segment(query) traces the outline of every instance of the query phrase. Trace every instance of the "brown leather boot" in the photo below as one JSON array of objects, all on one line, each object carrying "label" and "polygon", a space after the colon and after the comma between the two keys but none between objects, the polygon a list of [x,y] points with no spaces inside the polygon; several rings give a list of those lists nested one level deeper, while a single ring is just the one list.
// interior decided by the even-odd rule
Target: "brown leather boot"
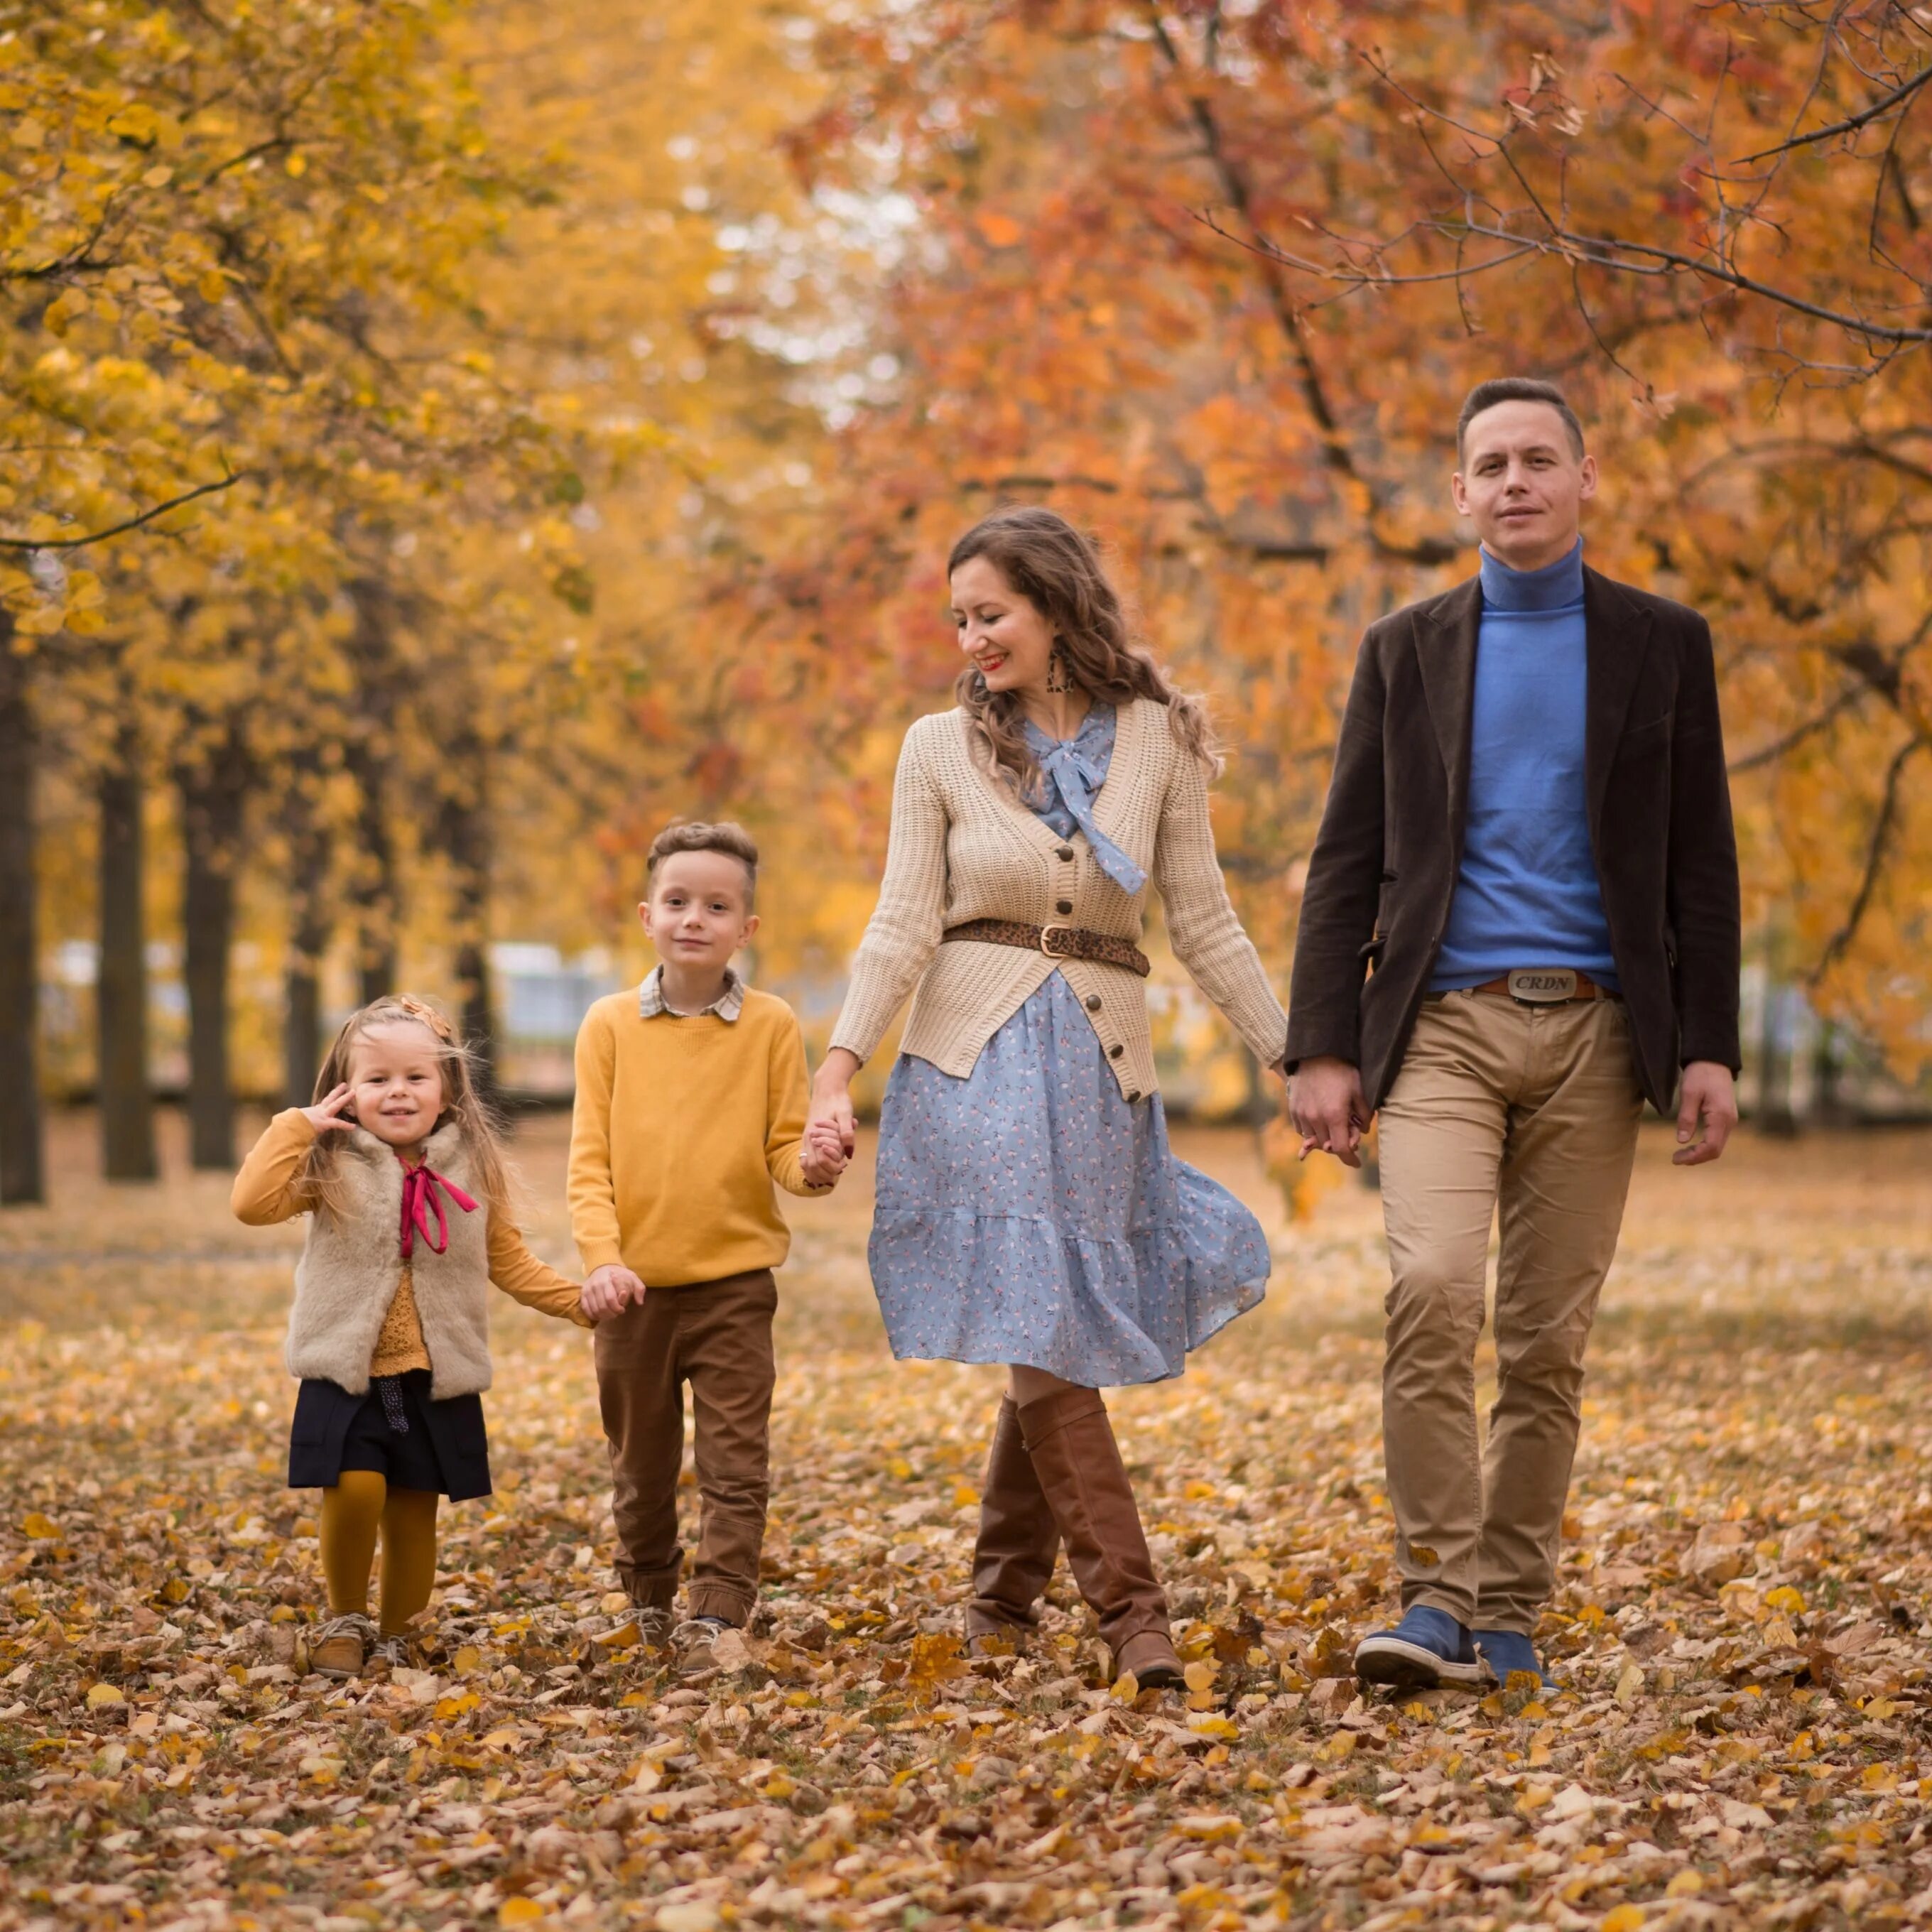
[{"label": "brown leather boot", "polygon": [[1030,1459],[1066,1545],[1070,1566],[1084,1598],[1099,1616],[1101,1636],[1112,1652],[1117,1670],[1131,1670],[1144,1688],[1167,1688],[1182,1682],[1180,1664],[1172,1648],[1166,1596],[1158,1580],[1130,1485],[1102,1397],[1094,1390],[1068,1388],[1030,1402],[1017,1411],[1022,1432]]},{"label": "brown leather boot", "polygon": [[1010,1396],[1002,1399],[997,1416],[982,1490],[973,1568],[973,1594],[964,1622],[969,1648],[987,1654],[1009,1646],[1017,1648],[1038,1624],[1038,1600],[1052,1576],[1060,1534],[1022,1438],[1017,1407]]}]

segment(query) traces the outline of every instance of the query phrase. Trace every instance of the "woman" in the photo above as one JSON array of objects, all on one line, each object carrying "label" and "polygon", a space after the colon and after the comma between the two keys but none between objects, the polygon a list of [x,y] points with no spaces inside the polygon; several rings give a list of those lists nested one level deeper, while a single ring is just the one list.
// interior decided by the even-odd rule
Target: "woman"
[{"label": "woman", "polygon": [[1165,1601],[1098,1386],[1149,1382],[1181,1373],[1186,1354],[1264,1294],[1270,1259],[1259,1224],[1234,1197],[1172,1156],[1157,1091],[1138,945],[1148,881],[1160,889],[1173,950],[1265,1065],[1282,1060],[1286,1019],[1228,898],[1214,852],[1206,782],[1216,763],[1207,716],[1130,640],[1120,604],[1090,542],[1050,510],[1024,507],[988,517],[956,544],[947,565],[963,668],[953,711],[920,719],[907,734],[897,773],[885,877],[813,1099],[813,1119],[851,1144],[850,1083],[916,982],[917,991],[882,1109],[871,1270],[896,1356],[1006,1364],[1011,1382],[993,1430],[966,1628],[976,1654],[1012,1647],[1033,1626],[1061,1542],[1118,1670],[1149,1686],[1180,1682]]}]

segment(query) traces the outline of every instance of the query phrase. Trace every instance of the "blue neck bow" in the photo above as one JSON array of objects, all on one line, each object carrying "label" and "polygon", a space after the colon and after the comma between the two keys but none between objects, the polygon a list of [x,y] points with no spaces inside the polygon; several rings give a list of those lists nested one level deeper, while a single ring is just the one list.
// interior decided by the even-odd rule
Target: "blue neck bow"
[{"label": "blue neck bow", "polygon": [[1098,829],[1094,819],[1095,796],[1107,775],[1106,764],[1082,748],[1079,739],[1056,742],[1037,732],[1032,747],[1044,782],[1058,790],[1060,799],[1088,841],[1096,863],[1107,876],[1129,895],[1138,893],[1146,882],[1146,873],[1118,844]]}]

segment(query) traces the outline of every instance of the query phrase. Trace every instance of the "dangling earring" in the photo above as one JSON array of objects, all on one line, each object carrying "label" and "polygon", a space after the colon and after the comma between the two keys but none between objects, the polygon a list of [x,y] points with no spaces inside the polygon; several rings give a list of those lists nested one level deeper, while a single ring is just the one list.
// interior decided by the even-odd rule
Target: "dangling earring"
[{"label": "dangling earring", "polygon": [[1068,658],[1061,645],[1056,642],[1051,652],[1045,688],[1052,693],[1064,693],[1071,691],[1074,686]]}]

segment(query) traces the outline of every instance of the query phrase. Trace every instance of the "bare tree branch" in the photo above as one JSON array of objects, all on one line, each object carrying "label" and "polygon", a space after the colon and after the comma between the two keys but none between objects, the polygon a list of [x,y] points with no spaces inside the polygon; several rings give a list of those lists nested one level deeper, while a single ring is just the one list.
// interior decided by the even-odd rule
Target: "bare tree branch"
[{"label": "bare tree branch", "polygon": [[1912,96],[1932,80],[1932,67],[1928,67],[1887,95],[1859,112],[1830,126],[1790,138],[1768,148],[1737,158],[1733,165],[1743,166],[1858,130]]},{"label": "bare tree branch", "polygon": [[1911,758],[1929,742],[1923,735],[1914,735],[1900,747],[1887,769],[1879,808],[1868,840],[1859,884],[1843,922],[1828,941],[1809,977],[1809,983],[1815,987],[1851,945],[1869,909],[1895,824],[1904,772]]},{"label": "bare tree branch", "polygon": [[199,486],[114,526],[80,537],[38,539],[0,536],[0,549],[26,552],[71,550],[88,547],[134,530],[191,502],[228,489],[248,477],[250,472],[244,471],[230,473],[218,481]]},{"label": "bare tree branch", "polygon": [[1726,771],[1733,776],[1754,771],[1779,761],[1791,751],[1824,730],[1864,697],[1864,689],[1858,685],[1848,684],[1820,711],[1768,743],[1729,761]]}]

